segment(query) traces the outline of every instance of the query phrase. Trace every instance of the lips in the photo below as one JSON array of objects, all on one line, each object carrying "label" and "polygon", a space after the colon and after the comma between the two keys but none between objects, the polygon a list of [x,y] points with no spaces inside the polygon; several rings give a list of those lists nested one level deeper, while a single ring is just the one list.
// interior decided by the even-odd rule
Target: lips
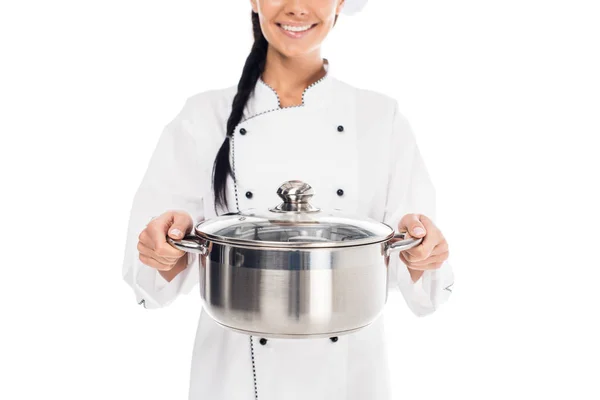
[{"label": "lips", "polygon": [[[289,24],[275,23],[285,35],[292,38],[299,38],[303,37],[308,33],[314,29],[317,24],[305,24],[301,25],[297,24]],[[305,28],[308,27],[308,29]]]},{"label": "lips", "polygon": [[283,28],[289,31],[300,32],[307,30],[311,28],[317,24],[302,24],[304,25],[297,24],[293,24],[279,23],[278,25]]}]

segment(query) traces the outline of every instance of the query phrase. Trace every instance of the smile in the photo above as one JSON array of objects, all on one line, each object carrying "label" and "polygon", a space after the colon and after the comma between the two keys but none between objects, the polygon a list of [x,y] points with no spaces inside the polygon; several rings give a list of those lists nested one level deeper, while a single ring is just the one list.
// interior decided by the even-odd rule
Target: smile
[{"label": "smile", "polygon": [[283,33],[290,37],[295,38],[299,38],[304,36],[318,24],[307,25],[301,26],[294,26],[282,24],[277,24]]}]

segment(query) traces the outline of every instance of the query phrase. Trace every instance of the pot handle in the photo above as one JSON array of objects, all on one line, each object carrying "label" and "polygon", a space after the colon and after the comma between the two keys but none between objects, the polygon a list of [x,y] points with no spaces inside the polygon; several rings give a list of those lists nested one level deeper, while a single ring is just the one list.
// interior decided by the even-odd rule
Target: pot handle
[{"label": "pot handle", "polygon": [[167,236],[167,240],[169,244],[180,250],[188,252],[195,253],[205,256],[208,254],[208,241],[204,241],[200,242],[200,240],[197,236],[188,234],[184,238],[179,240],[173,239]]},{"label": "pot handle", "polygon": [[396,233],[392,239],[402,239],[399,241],[391,244],[388,248],[388,254],[394,252],[400,252],[414,247],[420,244],[423,240],[423,238],[417,238],[405,239],[408,233],[409,232],[404,231]]}]

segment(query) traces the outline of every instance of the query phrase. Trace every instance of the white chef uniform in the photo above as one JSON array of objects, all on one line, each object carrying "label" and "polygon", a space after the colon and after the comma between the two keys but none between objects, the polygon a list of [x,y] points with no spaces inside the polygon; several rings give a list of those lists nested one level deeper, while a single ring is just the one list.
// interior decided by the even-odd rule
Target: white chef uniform
[{"label": "white chef uniform", "polygon": [[[365,215],[396,228],[406,213],[423,213],[435,221],[435,191],[407,120],[399,111],[396,100],[380,93],[355,87],[334,78],[328,60],[324,59],[327,75],[304,90],[302,105],[281,108],[277,93],[260,79],[257,83],[231,141],[230,159],[238,181],[228,183],[229,209],[217,209],[218,214],[252,208],[267,208],[280,203],[275,191],[285,181],[299,178],[316,189],[312,202],[318,207]],[[358,332],[332,339],[267,339],[233,332],[217,324],[202,310],[198,326],[190,378],[189,400],[306,400],[386,400],[390,398],[388,365],[382,318]],[[124,279],[133,288],[138,303],[149,309],[167,306],[181,293],[189,293],[198,283],[197,255],[188,252],[188,267],[169,283],[156,270],[141,263],[136,247],[139,235],[151,218],[169,210],[186,210],[196,223],[216,216],[211,188],[211,172],[215,156],[224,139],[236,85],[225,89],[205,91],[189,97],[179,114],[164,129],[133,202],[128,232],[123,270]],[[396,255],[390,261],[389,288],[400,290],[409,308],[418,316],[431,313],[450,296],[454,276],[448,260],[437,270],[427,272],[414,284],[405,266]]]}]

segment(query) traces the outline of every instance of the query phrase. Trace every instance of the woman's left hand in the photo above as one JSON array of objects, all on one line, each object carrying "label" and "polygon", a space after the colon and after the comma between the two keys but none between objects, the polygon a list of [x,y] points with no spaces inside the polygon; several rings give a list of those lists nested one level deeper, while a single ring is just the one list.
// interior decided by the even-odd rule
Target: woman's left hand
[{"label": "woman's left hand", "polygon": [[418,279],[424,271],[438,269],[449,256],[448,244],[441,231],[435,225],[432,220],[422,214],[406,214],[401,220],[399,224],[399,230],[408,232],[412,237],[424,239],[418,246],[400,252],[399,256],[404,263],[408,268],[414,281]]}]

